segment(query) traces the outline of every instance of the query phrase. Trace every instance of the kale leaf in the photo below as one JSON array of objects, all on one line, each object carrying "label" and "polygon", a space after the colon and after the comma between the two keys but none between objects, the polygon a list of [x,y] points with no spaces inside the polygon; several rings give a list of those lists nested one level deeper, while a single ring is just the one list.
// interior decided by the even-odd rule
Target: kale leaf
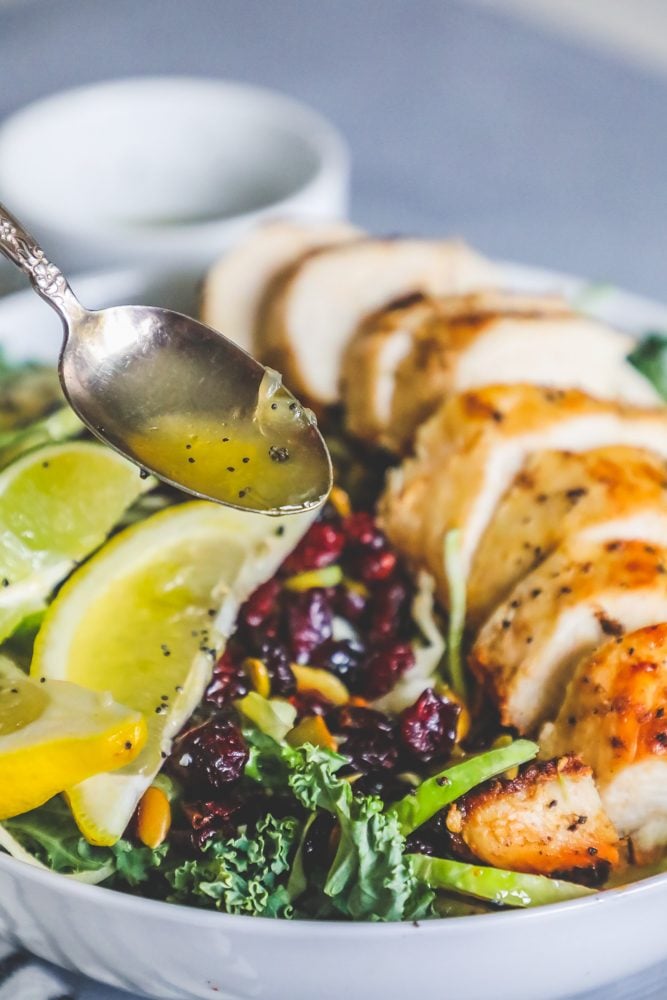
[{"label": "kale leaf", "polygon": [[650,381],[663,399],[667,400],[667,334],[656,332],[649,332],[641,341],[628,357],[628,361]]},{"label": "kale leaf", "polygon": [[[329,751],[307,745],[299,748],[283,748],[283,756],[289,765],[288,783],[296,799],[311,812],[322,809],[334,815],[338,823],[339,837],[334,859],[320,888],[335,913],[353,919],[379,921],[414,920],[431,914],[434,896],[430,890],[416,880],[412,870],[412,862],[404,854],[405,843],[397,817],[384,812],[383,802],[375,796],[354,796],[350,782],[335,773],[347,759]],[[322,916],[328,907],[319,906],[318,911]]]},{"label": "kale leaf", "polygon": [[294,910],[286,885],[300,829],[298,821],[292,818],[278,819],[269,815],[258,822],[250,837],[245,833],[230,841],[215,839],[206,845],[201,859],[187,860],[165,873],[171,888],[170,901],[206,907],[213,906],[229,914],[292,918]]}]

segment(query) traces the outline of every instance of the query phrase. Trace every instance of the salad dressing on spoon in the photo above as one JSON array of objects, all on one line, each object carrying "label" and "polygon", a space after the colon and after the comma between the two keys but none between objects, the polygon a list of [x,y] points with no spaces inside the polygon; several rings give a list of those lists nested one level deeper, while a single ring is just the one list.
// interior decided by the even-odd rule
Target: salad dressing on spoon
[{"label": "salad dressing on spoon", "polygon": [[280,375],[265,368],[220,333],[184,315],[162,308],[127,306],[89,312],[76,298],[65,278],[16,219],[0,203],[0,250],[28,276],[37,292],[57,311],[63,321],[65,336],[58,369],[63,389],[75,412],[96,436],[140,466],[144,474],[150,473],[194,495],[237,508],[271,514],[296,512],[317,506],[331,489],[331,461],[313,416],[281,384]]}]

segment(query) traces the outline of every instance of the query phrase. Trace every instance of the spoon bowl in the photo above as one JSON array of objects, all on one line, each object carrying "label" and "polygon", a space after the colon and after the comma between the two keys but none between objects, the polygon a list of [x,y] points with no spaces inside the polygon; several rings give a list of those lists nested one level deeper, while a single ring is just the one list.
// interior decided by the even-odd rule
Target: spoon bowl
[{"label": "spoon bowl", "polygon": [[63,390],[76,413],[96,436],[137,464],[143,476],[151,473],[189,493],[233,507],[271,514],[301,511],[319,505],[331,487],[332,472],[329,455],[313,415],[282,386],[279,374],[267,369],[222,334],[182,314],[159,308],[131,305],[90,312],[82,306],[60,272],[12,215],[0,205],[0,250],[27,274],[36,290],[61,316],[65,334],[59,369]]}]

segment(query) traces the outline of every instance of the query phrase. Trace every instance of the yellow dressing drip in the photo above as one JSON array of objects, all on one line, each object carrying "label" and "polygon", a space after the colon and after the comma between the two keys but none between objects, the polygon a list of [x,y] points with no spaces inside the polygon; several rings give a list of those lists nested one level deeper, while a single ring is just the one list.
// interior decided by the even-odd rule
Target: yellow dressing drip
[{"label": "yellow dressing drip", "polygon": [[199,415],[168,414],[158,425],[128,436],[128,443],[138,460],[173,482],[206,497],[257,511],[282,511],[314,505],[328,492],[329,472],[313,415],[299,404],[269,373],[262,384],[256,409],[249,418],[237,413],[226,423]]}]

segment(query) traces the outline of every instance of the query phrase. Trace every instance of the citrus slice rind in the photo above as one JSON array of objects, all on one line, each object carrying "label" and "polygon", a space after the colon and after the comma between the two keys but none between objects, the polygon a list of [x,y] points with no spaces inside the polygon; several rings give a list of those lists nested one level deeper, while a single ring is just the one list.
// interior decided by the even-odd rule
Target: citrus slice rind
[{"label": "citrus slice rind", "polygon": [[76,441],[45,446],[22,456],[0,472],[0,641],[7,637],[27,614],[42,609],[50,592],[70,571],[77,561],[85,557],[102,543],[124,512],[138,496],[154,485],[154,480],[142,480],[135,466],[111,450],[92,442]]},{"label": "citrus slice rind", "polygon": [[35,682],[7,659],[0,657],[0,820],[24,813],[42,804],[72,784],[99,772],[107,772],[126,765],[141,751],[146,738],[146,724],[141,714],[116,703],[109,695],[90,691],[72,683],[60,681]]},{"label": "citrus slice rind", "polygon": [[31,675],[74,681],[97,691],[109,690],[115,699],[145,714],[149,735],[143,751],[130,766],[111,774],[99,774],[66,791],[78,827],[92,844],[112,844],[122,835],[139,800],[170,751],[171,742],[201,700],[227,636],[233,631],[239,606],[253,590],[272,575],[312,522],[316,511],[277,517],[235,510],[200,500],[168,508],[121,532],[71,575],[49,608],[36,640]]}]

